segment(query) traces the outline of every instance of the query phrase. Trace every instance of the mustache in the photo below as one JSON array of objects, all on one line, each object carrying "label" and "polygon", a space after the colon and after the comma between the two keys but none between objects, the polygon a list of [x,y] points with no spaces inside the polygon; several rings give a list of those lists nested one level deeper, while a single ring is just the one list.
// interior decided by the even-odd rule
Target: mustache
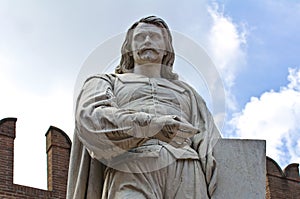
[{"label": "mustache", "polygon": [[142,48],[138,50],[138,54],[144,53],[145,51],[149,50],[153,51],[158,54],[159,52],[159,50],[154,48],[144,47],[146,48]]}]

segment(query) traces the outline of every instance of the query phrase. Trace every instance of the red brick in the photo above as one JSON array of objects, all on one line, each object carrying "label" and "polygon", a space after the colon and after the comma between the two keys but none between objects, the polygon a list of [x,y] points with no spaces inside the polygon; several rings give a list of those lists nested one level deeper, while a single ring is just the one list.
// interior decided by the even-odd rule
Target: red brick
[{"label": "red brick", "polygon": [[71,142],[67,135],[61,130],[55,127],[51,126],[46,134],[47,156],[48,184],[49,190],[43,190],[26,186],[21,185],[13,184],[13,177],[14,141],[16,133],[15,131],[15,127],[17,119],[15,118],[7,118],[0,120],[0,192],[0,199],[17,199],[21,198],[24,199],[61,199],[65,198],[66,192],[68,169],[70,150],[71,146]]},{"label": "red brick", "polygon": [[269,199],[296,199],[300,198],[300,183],[299,170],[298,168],[299,164],[292,164],[288,165],[284,171],[282,171],[278,164],[272,159],[268,157],[267,158],[267,166],[266,191],[266,198]]}]

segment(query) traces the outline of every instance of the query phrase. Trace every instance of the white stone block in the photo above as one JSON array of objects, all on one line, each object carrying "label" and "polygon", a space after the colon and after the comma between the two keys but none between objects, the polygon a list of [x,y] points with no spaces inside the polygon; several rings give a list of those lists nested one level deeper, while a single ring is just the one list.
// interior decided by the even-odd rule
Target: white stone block
[{"label": "white stone block", "polygon": [[213,199],[264,199],[266,190],[266,162],[265,145],[265,141],[261,140],[250,140],[228,139],[221,139],[216,145],[214,149],[214,155],[216,159],[218,167],[218,171],[217,188],[212,198]]}]

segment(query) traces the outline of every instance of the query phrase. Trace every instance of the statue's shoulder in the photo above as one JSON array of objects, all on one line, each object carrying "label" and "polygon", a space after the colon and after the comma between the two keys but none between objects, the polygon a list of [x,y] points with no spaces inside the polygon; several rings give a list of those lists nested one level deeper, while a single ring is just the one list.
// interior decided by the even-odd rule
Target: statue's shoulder
[{"label": "statue's shoulder", "polygon": [[104,80],[110,82],[114,82],[114,81],[116,78],[116,74],[94,74],[96,75],[92,75],[87,78],[85,82],[95,81],[96,79],[96,81],[100,80]]},{"label": "statue's shoulder", "polygon": [[193,92],[196,92],[194,88],[187,83],[181,80],[172,80],[173,83],[181,87],[181,88],[185,88],[183,89],[191,91]]}]

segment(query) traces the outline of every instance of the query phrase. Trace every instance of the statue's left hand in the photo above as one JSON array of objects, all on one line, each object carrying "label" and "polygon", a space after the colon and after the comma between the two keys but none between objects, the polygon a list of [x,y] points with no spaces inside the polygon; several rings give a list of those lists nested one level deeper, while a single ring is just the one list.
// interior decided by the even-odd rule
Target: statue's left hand
[{"label": "statue's left hand", "polygon": [[154,119],[155,122],[155,120],[163,124],[161,129],[154,137],[162,141],[164,141],[169,143],[171,142],[182,143],[187,140],[186,139],[191,137],[198,132],[198,129],[197,129],[190,124],[190,123],[183,119],[173,115],[167,115]]}]

